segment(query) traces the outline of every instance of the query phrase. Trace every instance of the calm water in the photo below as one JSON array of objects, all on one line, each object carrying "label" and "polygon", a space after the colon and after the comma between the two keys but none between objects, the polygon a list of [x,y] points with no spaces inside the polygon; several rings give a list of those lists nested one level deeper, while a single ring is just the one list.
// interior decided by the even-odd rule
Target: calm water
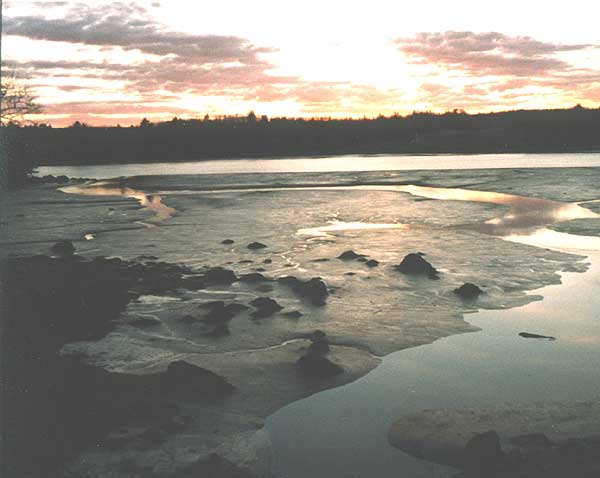
[{"label": "calm water", "polygon": [[55,166],[38,168],[38,174],[43,176],[48,174],[101,179],[142,175],[167,175],[200,174],[303,172],[423,170],[464,169],[481,169],[551,167],[585,167],[600,166],[600,153],[574,153],[570,154],[499,154],[477,155],[421,155],[417,156],[395,155],[311,157],[287,159],[265,159],[219,160],[169,163],[149,163],[81,166]]}]

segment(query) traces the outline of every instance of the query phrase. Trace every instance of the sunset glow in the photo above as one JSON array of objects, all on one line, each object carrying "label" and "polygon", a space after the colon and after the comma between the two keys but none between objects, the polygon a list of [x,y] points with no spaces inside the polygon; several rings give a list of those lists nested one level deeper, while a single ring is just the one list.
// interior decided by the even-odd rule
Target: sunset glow
[{"label": "sunset glow", "polygon": [[258,115],[320,117],[371,117],[427,110],[438,112],[462,108],[470,113],[526,108],[561,108],[580,104],[591,108],[600,106],[600,33],[596,25],[600,7],[584,0],[568,2],[506,1],[496,5],[473,1],[373,2],[306,2],[291,4],[269,0],[253,2],[231,1],[208,3],[179,0],[119,2],[9,0],[2,3],[2,72],[12,71],[29,84],[43,106],[43,113],[29,118],[62,127],[78,120],[93,125],[137,124],[143,116],[153,121],[246,113],[253,109]]}]

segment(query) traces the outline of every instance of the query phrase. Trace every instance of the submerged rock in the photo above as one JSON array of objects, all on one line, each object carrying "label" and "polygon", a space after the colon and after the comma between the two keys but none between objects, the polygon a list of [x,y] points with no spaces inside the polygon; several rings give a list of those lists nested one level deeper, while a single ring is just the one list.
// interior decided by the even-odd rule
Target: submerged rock
[{"label": "submerged rock", "polygon": [[546,339],[552,341],[556,340],[556,338],[552,336],[547,336],[531,333],[526,332],[522,332],[518,334],[518,335],[523,338],[542,339]]},{"label": "submerged rock", "polygon": [[235,241],[231,239],[226,239],[222,241],[221,240],[221,244],[228,245],[233,244]]},{"label": "submerged rock", "polygon": [[371,268],[376,267],[379,265],[379,261],[378,261],[374,259],[371,259],[367,261],[366,260],[365,265],[366,265]]},{"label": "submerged rock", "polygon": [[257,310],[251,313],[252,317],[257,318],[265,318],[269,317],[283,309],[276,301],[270,298],[266,297],[261,297],[254,299],[251,303]]},{"label": "submerged rock", "polygon": [[75,248],[72,242],[67,240],[61,240],[53,245],[50,250],[53,255],[64,257],[72,256],[75,252]]},{"label": "submerged rock", "polygon": [[329,294],[327,287],[321,278],[318,277],[305,281],[292,276],[285,276],[278,279],[278,282],[292,289],[292,291],[303,298],[308,299],[313,305],[318,306],[325,305],[326,299]]},{"label": "submerged rock", "polygon": [[404,274],[413,275],[426,275],[431,279],[439,279],[439,273],[427,260],[423,259],[421,253],[411,253],[404,257],[404,258],[399,265],[393,266],[396,270]]},{"label": "submerged rock", "polygon": [[457,295],[461,298],[467,300],[476,299],[480,295],[484,293],[483,290],[476,285],[471,283],[466,283],[461,286],[453,291]]},{"label": "submerged rock", "polygon": [[252,242],[247,245],[247,248],[251,250],[255,250],[262,249],[268,247],[264,244],[259,242]]}]

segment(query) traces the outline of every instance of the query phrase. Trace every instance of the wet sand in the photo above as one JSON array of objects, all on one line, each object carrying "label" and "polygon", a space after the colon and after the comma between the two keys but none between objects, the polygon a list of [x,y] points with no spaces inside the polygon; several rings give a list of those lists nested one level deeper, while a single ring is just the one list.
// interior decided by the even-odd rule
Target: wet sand
[{"label": "wet sand", "polygon": [[[268,459],[269,441],[249,439],[261,428],[263,419],[284,405],[321,390],[355,380],[377,365],[377,356],[431,342],[452,334],[479,330],[464,320],[462,315],[480,308],[497,309],[526,304],[539,298],[524,292],[560,281],[557,271],[587,269],[580,256],[512,243],[494,236],[504,224],[508,232],[539,231],[559,220],[580,218],[590,227],[597,221],[591,209],[549,200],[521,198],[510,201],[475,202],[473,189],[460,200],[456,196],[427,201],[427,192],[461,194],[458,190],[430,189],[444,183],[465,186],[465,177],[456,174],[404,173],[403,184],[361,185],[353,172],[350,186],[299,187],[307,178],[275,175],[271,178],[240,176],[224,180],[218,191],[204,191],[203,178],[133,178],[117,186],[93,185],[89,195],[66,194],[47,185],[3,199],[10,207],[10,236],[2,236],[6,254],[44,252],[55,239],[74,239],[80,254],[130,258],[149,253],[165,262],[184,263],[202,272],[203,267],[225,266],[240,275],[261,269],[270,279],[292,274],[301,278],[322,277],[331,292],[325,307],[313,307],[276,283],[269,290],[242,283],[196,291],[182,291],[169,297],[145,298],[128,306],[115,330],[99,341],[69,344],[64,351],[86,355],[87,362],[110,370],[141,374],[163,369],[174,360],[183,359],[223,375],[242,391],[217,409],[183,405],[197,420],[188,433],[172,435],[157,449],[143,452],[136,459],[139,463],[172,449],[199,448],[191,456],[202,457],[214,450],[236,463],[263,470]],[[198,327],[179,321],[182,316],[198,314],[198,306],[215,299],[235,300],[246,305],[257,296],[273,296],[285,309],[273,318],[253,322],[246,311],[230,321],[231,335],[222,339],[207,338]],[[288,341],[308,336],[317,329],[325,332],[332,347],[331,356],[346,371],[341,377],[312,384],[296,375],[295,363],[310,344]],[[77,476],[100,476],[131,457],[132,450],[124,446],[122,453],[95,448],[69,465]],[[404,255],[425,249],[427,259],[441,270],[441,281],[406,277],[393,271]],[[580,176],[581,187],[564,199],[574,202],[594,199],[594,170],[564,170],[563,175]],[[455,288],[468,281],[479,283],[487,293],[475,303],[465,303],[452,294]],[[499,189],[511,187],[508,173],[477,173],[477,182],[470,172],[470,181]],[[533,191],[543,183],[552,192],[563,187],[556,172],[546,170],[528,181]],[[361,262],[336,259],[343,251],[353,249],[380,264],[370,269]],[[134,317],[156,318],[156,326],[144,329],[130,325]],[[255,240],[268,245],[261,251],[250,251],[245,246]],[[527,217],[528,207],[518,208],[519,202],[541,206]],[[220,431],[213,437],[203,425],[208,420]],[[298,310],[303,314],[299,319],[286,319],[283,313]],[[318,180],[340,183],[339,173]],[[525,223],[509,217],[522,210]],[[397,175],[383,174],[384,181],[397,181]],[[282,181],[294,183],[294,188],[281,188]],[[220,244],[227,237],[235,241],[230,245]],[[372,182],[373,172],[361,180]]]}]

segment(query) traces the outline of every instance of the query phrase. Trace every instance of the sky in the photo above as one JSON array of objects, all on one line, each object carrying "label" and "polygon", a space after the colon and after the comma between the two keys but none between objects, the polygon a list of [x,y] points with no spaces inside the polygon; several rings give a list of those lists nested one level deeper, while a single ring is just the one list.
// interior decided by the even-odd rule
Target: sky
[{"label": "sky", "polygon": [[600,108],[600,2],[585,0],[554,1],[520,0],[426,0],[414,1],[260,0],[64,1],[4,0],[2,7],[2,75],[16,75],[36,96],[44,111],[30,119],[63,127],[77,120],[93,125],[137,124],[144,116],[152,121],[248,113],[251,109],[258,115],[298,117],[358,117],[462,109],[470,113],[505,110],[583,106]]}]

